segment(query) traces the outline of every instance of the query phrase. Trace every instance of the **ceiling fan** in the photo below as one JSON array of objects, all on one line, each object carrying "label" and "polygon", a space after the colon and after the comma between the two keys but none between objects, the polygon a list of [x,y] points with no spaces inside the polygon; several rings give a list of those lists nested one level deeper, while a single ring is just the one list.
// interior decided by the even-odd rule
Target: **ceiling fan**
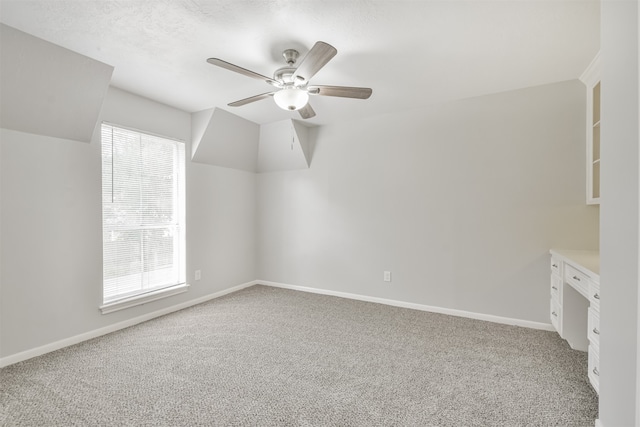
[{"label": "ceiling fan", "polygon": [[293,111],[297,110],[302,118],[306,119],[314,117],[316,114],[309,102],[309,95],[314,95],[366,99],[372,95],[372,88],[319,85],[310,85],[309,80],[337,54],[337,50],[332,46],[319,40],[301,61],[297,67],[295,65],[299,57],[299,52],[294,49],[287,49],[282,53],[287,65],[274,71],[273,79],[217,58],[206,59],[208,63],[227,69],[252,78],[264,81],[278,89],[227,104],[232,107],[242,106],[269,97],[273,97],[277,105],[283,109]]}]

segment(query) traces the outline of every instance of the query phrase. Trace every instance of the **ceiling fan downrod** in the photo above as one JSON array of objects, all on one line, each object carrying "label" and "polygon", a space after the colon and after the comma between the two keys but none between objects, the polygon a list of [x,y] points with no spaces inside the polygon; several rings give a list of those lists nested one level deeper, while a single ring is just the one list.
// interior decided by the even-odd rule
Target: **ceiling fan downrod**
[{"label": "ceiling fan downrod", "polygon": [[293,66],[296,62],[299,56],[299,52],[297,50],[293,49],[287,49],[283,51],[283,56],[286,62],[289,66]]}]

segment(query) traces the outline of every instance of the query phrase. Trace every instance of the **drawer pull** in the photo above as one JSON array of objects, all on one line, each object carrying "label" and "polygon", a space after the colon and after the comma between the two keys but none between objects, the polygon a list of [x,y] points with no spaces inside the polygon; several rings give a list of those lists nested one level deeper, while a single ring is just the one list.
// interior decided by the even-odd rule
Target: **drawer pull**
[{"label": "drawer pull", "polygon": [[599,376],[599,371],[595,366],[592,371],[595,375]]},{"label": "drawer pull", "polygon": [[559,289],[555,286],[552,286],[552,289],[556,291]]},{"label": "drawer pull", "polygon": [[598,293],[595,293],[593,296],[594,299],[599,300],[600,300],[600,297]]},{"label": "drawer pull", "polygon": [[558,268],[558,265],[556,264],[552,264],[553,269],[554,268]]},{"label": "drawer pull", "polygon": [[580,278],[575,275],[572,277],[572,278],[577,281],[580,281]]},{"label": "drawer pull", "polygon": [[593,328],[593,333],[597,335],[600,335],[600,333],[598,329],[597,328]]},{"label": "drawer pull", "polygon": [[554,310],[551,314],[556,317],[558,316],[556,312]]}]

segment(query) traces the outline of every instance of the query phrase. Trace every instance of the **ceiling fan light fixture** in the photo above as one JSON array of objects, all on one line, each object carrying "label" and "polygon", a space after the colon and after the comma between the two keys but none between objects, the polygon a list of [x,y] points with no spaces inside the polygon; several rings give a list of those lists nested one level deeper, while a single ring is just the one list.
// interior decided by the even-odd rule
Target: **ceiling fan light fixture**
[{"label": "ceiling fan light fixture", "polygon": [[279,107],[285,110],[293,111],[301,109],[308,103],[309,95],[305,90],[292,86],[290,87],[286,87],[275,93],[273,96],[276,103]]}]

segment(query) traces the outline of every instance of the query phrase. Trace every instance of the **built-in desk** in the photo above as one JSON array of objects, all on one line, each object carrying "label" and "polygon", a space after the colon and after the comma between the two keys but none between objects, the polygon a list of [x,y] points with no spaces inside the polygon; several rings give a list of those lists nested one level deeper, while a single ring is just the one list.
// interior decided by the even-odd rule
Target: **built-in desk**
[{"label": "built-in desk", "polygon": [[600,261],[599,252],[595,251],[561,250],[551,249],[550,316],[551,322],[562,338],[567,340],[572,349],[588,351],[589,369],[589,379],[597,393],[599,386],[599,304],[600,300],[599,289],[600,285],[599,268]]}]

